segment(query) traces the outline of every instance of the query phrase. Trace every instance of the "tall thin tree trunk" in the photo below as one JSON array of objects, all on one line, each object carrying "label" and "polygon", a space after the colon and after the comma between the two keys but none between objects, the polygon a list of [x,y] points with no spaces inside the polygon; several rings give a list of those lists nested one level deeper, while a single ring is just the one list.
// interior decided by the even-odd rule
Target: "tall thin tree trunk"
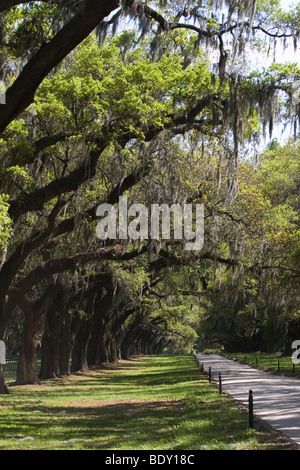
[{"label": "tall thin tree trunk", "polygon": [[5,383],[5,366],[2,364],[0,364],[0,394],[9,394],[9,391]]},{"label": "tall thin tree trunk", "polygon": [[72,318],[70,314],[66,313],[62,317],[61,332],[60,342],[59,361],[59,365],[60,371],[62,375],[69,375],[71,371],[71,359],[72,351],[74,344],[75,335],[71,328],[72,324]]},{"label": "tall thin tree trunk", "polygon": [[61,315],[54,309],[50,309],[47,314],[42,344],[42,355],[41,368],[39,378],[44,379],[59,377],[61,375],[59,367],[59,355],[60,337]]},{"label": "tall thin tree trunk", "polygon": [[36,324],[36,320],[33,315],[26,314],[25,318],[24,327],[23,338],[18,363],[16,385],[30,384],[34,384],[39,383],[37,368],[37,351]]}]

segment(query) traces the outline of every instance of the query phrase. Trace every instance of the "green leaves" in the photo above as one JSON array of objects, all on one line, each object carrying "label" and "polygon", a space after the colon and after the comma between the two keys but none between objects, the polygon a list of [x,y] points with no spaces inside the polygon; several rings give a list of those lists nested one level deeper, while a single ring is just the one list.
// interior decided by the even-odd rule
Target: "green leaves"
[{"label": "green leaves", "polygon": [[12,222],[8,214],[9,205],[8,202],[8,196],[4,194],[0,194],[0,254],[1,256],[4,252],[9,242],[11,235],[12,226]]},{"label": "green leaves", "polygon": [[118,122],[121,128],[139,132],[140,125],[150,124],[161,127],[168,119],[169,114],[186,107],[212,90],[210,74],[206,63],[202,61],[183,69],[182,58],[177,54],[165,54],[155,63],[144,57],[144,52],[142,48],[127,54],[124,61],[120,49],[116,46],[117,38],[99,49],[94,37],[89,37],[78,49],[65,60],[59,71],[45,80],[38,90],[34,106],[38,117],[43,120],[45,126],[53,131],[58,125],[65,129],[70,126],[77,129],[81,129],[97,127],[97,123],[102,123],[111,121]]},{"label": "green leaves", "polygon": [[183,350],[186,348],[191,348],[198,338],[198,336],[195,330],[196,319],[197,315],[188,306],[181,304],[183,305],[171,306],[165,306],[162,308],[155,310],[150,314],[150,318],[155,325],[171,338],[176,348]]},{"label": "green leaves", "polygon": [[23,168],[17,165],[16,166],[12,166],[3,170],[1,174],[1,177],[5,179],[10,180],[11,184],[13,182],[14,184],[25,192],[30,190],[34,188],[35,184],[34,178]]},{"label": "green leaves", "polygon": [[51,38],[63,24],[63,20],[62,9],[54,3],[42,2],[28,2],[23,5],[17,7],[6,12],[4,16],[5,30],[7,35],[8,51],[23,60],[31,56],[39,50],[41,46],[51,39]]}]

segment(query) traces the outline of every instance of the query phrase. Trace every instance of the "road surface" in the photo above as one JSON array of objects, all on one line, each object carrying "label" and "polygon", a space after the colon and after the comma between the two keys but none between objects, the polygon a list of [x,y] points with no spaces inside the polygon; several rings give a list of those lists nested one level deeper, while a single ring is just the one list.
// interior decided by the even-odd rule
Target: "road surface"
[{"label": "road surface", "polygon": [[249,390],[252,390],[253,394],[254,415],[261,419],[273,428],[286,436],[300,447],[300,380],[296,378],[281,376],[255,369],[247,365],[236,362],[217,355],[202,355],[196,354],[197,359],[203,364],[205,373],[211,368],[212,380],[219,380],[219,373],[221,373],[222,383],[222,390],[244,405],[248,407],[249,399]]}]

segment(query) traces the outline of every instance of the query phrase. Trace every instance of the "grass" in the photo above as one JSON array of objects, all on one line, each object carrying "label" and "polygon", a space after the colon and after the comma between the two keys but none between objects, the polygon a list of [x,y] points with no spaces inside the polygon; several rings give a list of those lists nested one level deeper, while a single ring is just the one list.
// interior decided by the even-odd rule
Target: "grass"
[{"label": "grass", "polygon": [[226,354],[226,357],[236,360],[240,362],[246,363],[257,368],[286,375],[296,376],[300,377],[300,365],[293,365],[291,356],[282,356],[279,354],[266,354],[258,352],[254,352],[250,353],[236,353]]},{"label": "grass", "polygon": [[[207,378],[201,375],[192,357],[184,356],[160,356],[138,357],[99,369],[58,379],[48,380],[37,386],[9,386],[10,394],[0,397],[0,450],[20,450],[24,449],[41,450],[166,450],[269,450],[286,449],[286,444],[278,441],[269,433],[249,428],[247,415],[241,411],[232,400],[225,395],[221,395],[216,387],[208,382]],[[13,365],[6,365],[6,376],[13,378]]]}]

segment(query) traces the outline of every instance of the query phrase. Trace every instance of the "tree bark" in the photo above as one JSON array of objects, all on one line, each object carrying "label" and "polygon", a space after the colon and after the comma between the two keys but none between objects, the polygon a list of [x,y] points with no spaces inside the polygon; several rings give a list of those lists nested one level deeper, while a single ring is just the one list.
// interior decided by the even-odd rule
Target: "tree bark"
[{"label": "tree bark", "polygon": [[37,339],[36,334],[37,322],[33,315],[27,313],[25,317],[23,337],[21,349],[18,362],[16,385],[31,384],[35,384],[39,383],[37,367]]},{"label": "tree bark", "polygon": [[109,353],[107,345],[108,343],[107,333],[106,329],[102,329],[99,336],[98,353],[98,359],[100,364],[109,362]]},{"label": "tree bark", "polygon": [[57,312],[55,308],[49,310],[46,317],[45,327],[43,336],[42,341],[42,355],[41,368],[39,376],[40,379],[56,378],[61,375],[59,367],[59,357],[60,335],[60,330],[62,318],[62,315]]},{"label": "tree bark", "polygon": [[87,354],[88,350],[88,346],[91,335],[92,330],[91,326],[92,326],[90,322],[86,321],[81,323],[82,324],[78,334],[77,333],[75,344],[72,355],[72,364],[71,368],[72,372],[81,371],[85,371],[89,370],[88,361],[88,356]]},{"label": "tree bark", "polygon": [[65,313],[63,318],[61,335],[60,350],[59,365],[60,371],[62,375],[69,375],[71,372],[71,361],[73,348],[75,343],[75,339],[80,327],[80,321],[79,317],[72,316],[68,313]]},{"label": "tree bark", "polygon": [[0,394],[9,394],[9,391],[5,383],[5,366],[1,364],[0,365]]},{"label": "tree bark", "polygon": [[51,303],[62,287],[58,284],[54,285],[50,284],[44,293],[36,302],[32,303],[24,296],[19,299],[18,302],[24,313],[24,322],[22,344],[18,364],[16,384],[30,384],[39,383],[37,368],[37,347],[40,343],[40,337],[43,333],[38,331],[38,326],[44,315],[50,307]]},{"label": "tree bark", "polygon": [[41,47],[39,51],[29,60],[11,87],[9,87],[6,93],[6,105],[0,107],[0,132],[2,132],[12,120],[16,118],[23,110],[33,102],[34,96],[38,87],[43,80],[51,71],[58,64],[79,44],[89,35],[106,16],[119,7],[119,2],[116,0],[87,0],[82,2],[82,6],[78,13],[47,43]]}]

